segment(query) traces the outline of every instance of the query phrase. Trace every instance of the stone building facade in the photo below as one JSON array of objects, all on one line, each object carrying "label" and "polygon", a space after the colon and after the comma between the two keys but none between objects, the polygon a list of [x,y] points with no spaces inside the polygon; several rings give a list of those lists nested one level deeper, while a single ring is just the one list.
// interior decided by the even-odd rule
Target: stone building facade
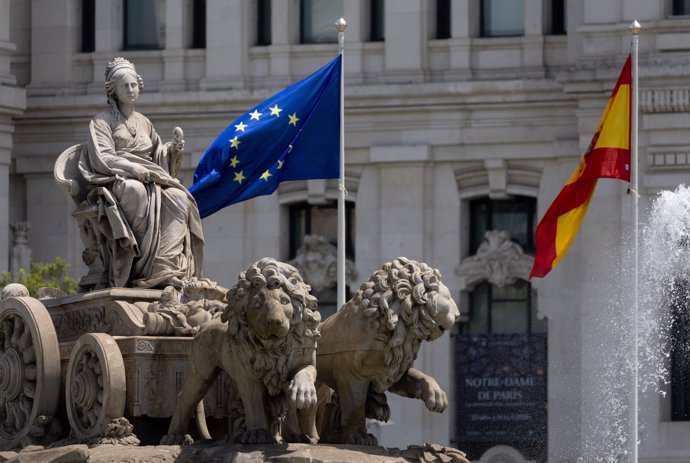
[{"label": "stone building facade", "polygon": [[[133,60],[145,83],[137,109],[149,117],[165,140],[177,124],[185,130],[184,184],[191,184],[194,168],[209,143],[235,118],[275,92],[315,71],[337,54],[336,34],[318,28],[331,13],[346,17],[345,88],[346,175],[349,253],[357,284],[385,261],[401,255],[437,266],[465,312],[455,334],[423,347],[417,362],[448,391],[451,406],[443,415],[428,413],[420,403],[391,396],[392,422],[369,427],[384,446],[428,442],[471,447],[482,461],[590,461],[607,452],[619,455],[625,448],[600,431],[608,405],[599,399],[617,365],[608,355],[620,341],[608,329],[626,319],[610,301],[612,292],[625,292],[617,267],[625,264],[626,234],[631,226],[631,197],[622,181],[601,181],[581,231],[566,259],[544,280],[527,282],[536,223],[567,180],[588,145],[630,47],[629,23],[636,18],[643,26],[640,42],[640,192],[643,212],[656,193],[686,182],[690,170],[690,16],[690,6],[671,0],[327,0],[145,0],[0,0],[0,223],[0,269],[11,269],[14,243],[10,225],[30,223],[20,245],[29,247],[34,261],[51,261],[58,255],[71,263],[75,276],[83,275],[82,248],[71,205],[54,183],[52,169],[57,156],[67,147],[85,141],[88,120],[104,107],[103,70],[115,55]],[[334,237],[333,206],[338,191],[336,181],[317,180],[282,184],[276,193],[231,206],[205,219],[205,275],[228,286],[249,263],[263,256],[292,260],[307,233]],[[641,460],[653,462],[678,462],[690,459],[690,421],[672,419],[672,398],[651,393],[640,396]],[[494,342],[506,335],[536,361],[511,389],[502,373],[477,375],[496,382],[463,382],[460,342]],[[473,400],[495,392],[506,407],[515,393],[536,393],[525,411],[499,419],[496,411],[468,413]],[[145,7],[149,23],[135,21]],[[524,358],[503,353],[500,362]],[[529,428],[529,440],[519,430]]]}]

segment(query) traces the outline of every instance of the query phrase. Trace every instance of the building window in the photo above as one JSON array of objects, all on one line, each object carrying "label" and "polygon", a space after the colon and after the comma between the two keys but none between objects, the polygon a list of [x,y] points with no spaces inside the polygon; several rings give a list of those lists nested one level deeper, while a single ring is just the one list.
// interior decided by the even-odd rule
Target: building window
[{"label": "building window", "polygon": [[531,286],[527,281],[519,280],[513,285],[500,287],[483,282],[476,286],[470,295],[470,322],[465,324],[466,334],[523,334],[542,333],[546,332],[546,320],[538,318],[532,302]]},{"label": "building window", "polygon": [[337,32],[334,25],[337,20],[343,16],[343,0],[301,0],[301,43],[330,43],[337,42]]},{"label": "building window", "polygon": [[682,15],[690,15],[690,0],[673,0],[672,9],[672,14],[681,16]]},{"label": "building window", "polygon": [[[507,445],[518,449],[527,460],[546,461],[547,439],[547,321],[538,318],[530,283],[523,279],[496,278],[496,274],[488,269],[487,276],[473,287],[469,295],[470,319],[454,337],[455,351],[454,360],[456,401],[454,434],[451,443],[469,454],[479,456],[496,445]],[[510,200],[481,199],[470,202],[470,243],[472,256],[486,252],[486,245],[479,251],[480,242],[495,234],[486,231],[498,232],[526,249],[533,249],[533,227],[536,202],[534,198],[516,197]]]},{"label": "building window", "polygon": [[258,0],[257,7],[257,45],[263,46],[271,44],[271,0]]},{"label": "building window", "polygon": [[496,37],[519,36],[524,35],[524,0],[481,0],[480,5],[480,35],[483,37]]},{"label": "building window", "polygon": [[436,0],[436,39],[447,39],[451,37],[451,4],[450,0]]},{"label": "building window", "polygon": [[511,200],[492,200],[485,198],[475,200],[470,203],[470,245],[469,254],[474,255],[484,239],[487,230],[505,230],[509,232],[513,241],[520,245],[525,252],[533,253],[535,249],[534,240],[534,223],[536,212],[536,202],[534,198],[524,197],[516,197]]},{"label": "building window", "polygon": [[690,279],[679,279],[674,282],[671,300],[671,313],[672,317],[671,334],[671,415],[672,421],[690,421],[690,314],[688,310],[690,306]]},{"label": "building window", "polygon": [[[337,203],[333,201],[323,205],[313,205],[305,202],[295,204],[290,206],[290,240],[289,255],[290,259],[294,258],[298,249],[302,246],[304,235],[320,235],[326,237],[333,245],[337,247]],[[353,235],[354,225],[354,203],[346,201],[346,258],[354,260],[354,240]]]},{"label": "building window", "polygon": [[[532,303],[531,286],[527,281],[519,280],[514,285],[498,287],[485,282],[476,286],[470,294],[470,322],[465,325],[467,334],[481,334],[540,333],[546,330],[545,320],[538,319]],[[512,241],[516,242],[526,252],[534,252],[534,222],[536,210],[536,202],[534,198],[516,197],[510,200],[492,200],[487,197],[470,202],[470,254],[474,255],[485,238],[486,232],[490,230],[504,230],[508,232]]]},{"label": "building window", "polygon": [[384,0],[370,0],[370,41],[384,41]]},{"label": "building window", "polygon": [[552,0],[551,23],[551,33],[554,35],[562,35],[566,34],[567,29],[566,28],[566,17],[566,0]]},{"label": "building window", "polygon": [[[337,203],[333,202],[323,205],[312,205],[305,202],[291,205],[289,210],[290,224],[290,259],[294,259],[297,255],[297,251],[301,248],[307,235],[317,235],[325,238],[332,245],[337,248]],[[312,285],[312,293],[317,298],[322,320],[335,313],[337,309],[337,282],[333,281],[332,285],[318,289],[309,280],[309,275],[303,275],[306,282]],[[355,227],[354,203],[346,201],[346,231],[345,235],[346,241],[346,259],[354,262],[354,238],[353,231]],[[346,300],[351,296],[349,289],[346,285]]]},{"label": "building window", "polygon": [[86,53],[95,51],[95,0],[83,0],[82,5],[82,24],[81,37],[81,51]]},{"label": "building window", "polygon": [[124,0],[124,50],[153,50],[165,48],[165,0]]},{"label": "building window", "polygon": [[206,48],[206,0],[194,0],[192,7],[192,23],[193,27],[192,34],[192,49],[202,49]]}]

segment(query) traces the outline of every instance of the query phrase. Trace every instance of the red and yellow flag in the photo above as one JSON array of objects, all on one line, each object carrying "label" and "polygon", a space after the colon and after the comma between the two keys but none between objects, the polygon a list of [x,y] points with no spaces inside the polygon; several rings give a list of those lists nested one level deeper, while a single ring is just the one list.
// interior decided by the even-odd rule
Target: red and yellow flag
[{"label": "red and yellow flag", "polygon": [[529,277],[544,277],[563,259],[573,241],[582,222],[594,192],[598,178],[614,178],[630,182],[630,162],[631,90],[632,84],[631,57],[628,56],[590,145],[582,157],[579,165],[564,187],[550,206],[537,227],[535,261]]}]

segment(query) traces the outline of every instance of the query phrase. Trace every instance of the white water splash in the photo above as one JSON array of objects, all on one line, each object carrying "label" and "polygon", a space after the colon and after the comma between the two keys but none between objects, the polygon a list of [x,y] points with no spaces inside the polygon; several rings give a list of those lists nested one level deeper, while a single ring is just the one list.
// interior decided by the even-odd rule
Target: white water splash
[{"label": "white water splash", "polygon": [[[682,185],[674,191],[663,191],[653,202],[645,223],[640,226],[639,267],[639,299],[636,322],[638,337],[637,349],[638,389],[640,398],[644,393],[664,394],[670,380],[670,359],[673,342],[672,331],[675,323],[690,323],[690,313],[686,313],[690,302],[690,189]],[[622,276],[613,271],[611,278],[611,294],[615,296],[607,304],[601,317],[602,329],[609,339],[601,340],[601,353],[608,367],[600,370],[595,382],[603,386],[593,392],[593,397],[583,397],[583,401],[593,401],[598,404],[596,416],[591,422],[584,424],[581,462],[600,462],[611,463],[628,461],[631,449],[632,372],[634,367],[633,306],[633,239],[628,233],[622,237],[623,257]],[[675,345],[675,349],[684,349],[690,356],[690,346]],[[644,424],[639,422],[639,435],[644,437]],[[673,306],[684,308],[680,313],[672,310]]]}]

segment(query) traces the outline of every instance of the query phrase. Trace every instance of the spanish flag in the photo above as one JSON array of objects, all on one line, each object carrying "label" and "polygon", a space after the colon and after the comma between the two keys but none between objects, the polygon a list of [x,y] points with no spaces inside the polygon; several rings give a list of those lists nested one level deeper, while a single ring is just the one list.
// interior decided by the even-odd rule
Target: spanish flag
[{"label": "spanish flag", "polygon": [[549,208],[538,225],[536,232],[536,248],[534,264],[529,277],[544,277],[563,259],[574,239],[583,220],[599,178],[614,178],[630,182],[631,92],[632,82],[631,57],[628,56],[590,145],[582,157],[577,168]]}]

